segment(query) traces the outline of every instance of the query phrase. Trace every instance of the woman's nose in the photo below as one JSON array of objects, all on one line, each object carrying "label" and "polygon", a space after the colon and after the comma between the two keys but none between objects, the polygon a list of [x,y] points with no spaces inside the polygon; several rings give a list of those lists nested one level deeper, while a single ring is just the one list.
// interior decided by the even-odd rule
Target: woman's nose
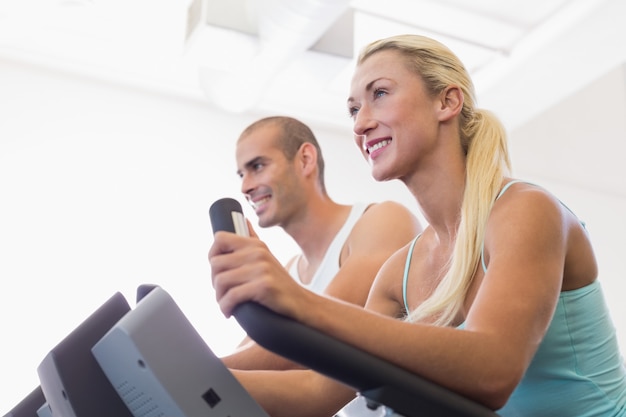
[{"label": "woman's nose", "polygon": [[353,131],[356,136],[363,136],[376,125],[371,115],[366,106],[362,106],[359,110],[354,117]]}]

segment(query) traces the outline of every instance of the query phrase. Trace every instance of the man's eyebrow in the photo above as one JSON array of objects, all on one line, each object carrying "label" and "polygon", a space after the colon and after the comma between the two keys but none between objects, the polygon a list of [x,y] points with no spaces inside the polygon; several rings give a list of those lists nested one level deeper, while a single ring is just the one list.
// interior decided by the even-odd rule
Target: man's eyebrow
[{"label": "man's eyebrow", "polygon": [[[257,156],[250,160],[245,163],[244,162],[243,168],[244,170],[248,170],[254,166],[256,164],[260,162],[262,162],[267,158],[265,158],[261,156]],[[242,168],[237,170],[237,175],[241,176],[243,172]]]}]

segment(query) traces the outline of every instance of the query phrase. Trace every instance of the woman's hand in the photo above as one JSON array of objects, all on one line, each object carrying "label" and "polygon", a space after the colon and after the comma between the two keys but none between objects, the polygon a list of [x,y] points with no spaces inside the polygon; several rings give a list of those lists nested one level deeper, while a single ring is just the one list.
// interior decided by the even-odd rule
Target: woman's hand
[{"label": "woman's hand", "polygon": [[212,281],[220,308],[226,317],[230,317],[235,307],[241,303],[248,301],[254,301],[286,316],[295,317],[300,301],[306,292],[288,273],[278,260],[274,257],[267,247],[258,237],[248,221],[250,237],[241,236],[233,233],[225,232],[216,232],[208,256],[211,267]]}]

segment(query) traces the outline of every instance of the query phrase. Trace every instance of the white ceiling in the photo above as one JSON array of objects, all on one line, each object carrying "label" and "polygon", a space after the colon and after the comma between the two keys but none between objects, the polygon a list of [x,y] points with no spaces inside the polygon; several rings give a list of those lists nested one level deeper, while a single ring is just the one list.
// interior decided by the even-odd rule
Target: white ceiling
[{"label": "white ceiling", "polygon": [[626,31],[614,16],[626,16],[626,1],[617,0],[385,0],[227,0],[0,0],[0,60],[24,61],[61,70],[148,89],[207,101],[234,111],[257,110],[261,112],[284,113],[336,124],[350,124],[344,106],[355,51],[373,39],[405,32],[422,33],[439,39],[452,48],[466,64],[475,79],[480,104],[498,111],[509,128],[514,127],[626,60]]}]

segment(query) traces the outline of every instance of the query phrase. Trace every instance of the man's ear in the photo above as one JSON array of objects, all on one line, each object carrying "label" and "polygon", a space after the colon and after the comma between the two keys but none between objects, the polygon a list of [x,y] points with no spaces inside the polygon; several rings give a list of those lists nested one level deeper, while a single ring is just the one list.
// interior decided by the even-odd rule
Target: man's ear
[{"label": "man's ear", "polygon": [[447,121],[457,116],[462,110],[464,102],[464,95],[461,89],[458,86],[452,85],[446,88],[440,95],[440,99],[439,103],[440,107],[439,112],[439,121]]},{"label": "man's ear", "polygon": [[304,142],[301,146],[298,152],[298,160],[303,173],[305,176],[313,173],[317,165],[317,150],[314,145],[308,142]]}]

